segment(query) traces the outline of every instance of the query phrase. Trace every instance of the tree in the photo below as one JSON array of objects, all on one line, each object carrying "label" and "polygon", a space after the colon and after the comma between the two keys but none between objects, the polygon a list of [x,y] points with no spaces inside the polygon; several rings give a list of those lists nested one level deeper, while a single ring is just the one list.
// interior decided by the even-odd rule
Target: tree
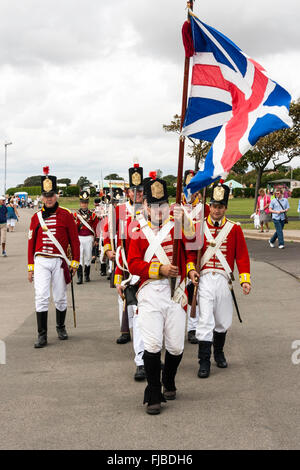
[{"label": "tree", "polygon": [[89,186],[91,183],[88,179],[87,177],[81,176],[77,182],[77,186],[79,186],[81,188],[85,186]]},{"label": "tree", "polygon": [[157,178],[161,179],[163,175],[163,174],[162,170],[158,169],[157,168],[156,173]]},{"label": "tree", "polygon": [[165,182],[166,180],[167,186],[173,186],[175,183],[176,185],[177,177],[173,175],[168,175],[164,177]]},{"label": "tree", "polygon": [[32,176],[28,177],[24,180],[24,184],[20,186],[27,186],[25,187],[37,186],[41,185],[41,175],[36,175],[38,176]]},{"label": "tree", "polygon": [[255,205],[258,197],[258,191],[261,185],[262,177],[264,172],[268,171],[267,166],[271,165],[275,171],[287,163],[291,162],[293,158],[299,155],[300,149],[300,139],[299,135],[300,127],[300,99],[296,102],[292,102],[290,108],[290,115],[292,118],[294,124],[292,128],[279,130],[261,138],[251,150],[247,152],[243,158],[256,170],[257,174],[255,192]]},{"label": "tree", "polygon": [[[194,158],[195,161],[194,166],[194,170],[198,172],[200,162],[205,160],[205,158],[211,146],[210,142],[195,139],[188,137],[190,143],[188,147],[191,150],[187,154],[190,158]],[[175,133],[180,134],[181,117],[177,113],[169,125],[163,125],[163,129],[167,132],[171,132]]]},{"label": "tree", "polygon": [[71,179],[67,178],[61,178],[63,179],[58,179],[57,182],[59,184],[66,184],[68,187],[71,182]]},{"label": "tree", "polygon": [[104,180],[124,180],[124,178],[119,176],[119,175],[115,173],[111,173],[113,174],[110,174],[104,177]]}]

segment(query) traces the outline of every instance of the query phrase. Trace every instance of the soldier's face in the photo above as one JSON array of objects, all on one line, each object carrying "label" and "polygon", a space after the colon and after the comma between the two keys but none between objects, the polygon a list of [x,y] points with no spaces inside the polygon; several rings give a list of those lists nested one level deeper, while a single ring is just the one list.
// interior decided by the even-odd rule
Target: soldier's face
[{"label": "soldier's face", "polygon": [[57,200],[57,196],[56,194],[52,196],[43,196],[43,202],[45,206],[45,207],[50,208],[54,206]]},{"label": "soldier's face", "polygon": [[217,221],[221,220],[224,216],[226,212],[227,209],[225,205],[216,203],[214,203],[210,205],[210,216],[216,221]]},{"label": "soldier's face", "polygon": [[[136,193],[136,203],[141,204],[143,201],[143,191],[137,190]],[[129,189],[128,191],[128,195],[131,201],[134,202],[134,190]]]},{"label": "soldier's face", "polygon": [[86,202],[80,202],[80,208],[84,210],[87,210],[88,208],[88,203]]},{"label": "soldier's face", "polygon": [[148,216],[153,224],[157,225],[160,224],[169,218],[170,214],[170,207],[168,203],[164,203],[162,204],[152,204],[151,206],[147,205],[147,210]]}]

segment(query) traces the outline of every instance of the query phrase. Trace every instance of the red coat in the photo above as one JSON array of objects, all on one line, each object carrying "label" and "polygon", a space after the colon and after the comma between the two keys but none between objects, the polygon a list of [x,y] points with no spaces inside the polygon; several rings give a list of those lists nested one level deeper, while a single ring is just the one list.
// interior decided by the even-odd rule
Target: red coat
[{"label": "red coat", "polygon": [[[144,257],[149,244],[141,229],[136,233],[140,233],[140,237],[131,240],[129,248],[128,259],[129,270],[132,275],[140,276],[139,289],[147,282],[152,279],[158,280],[161,278],[159,271],[161,264],[155,254],[149,262],[144,261]],[[195,268],[196,254],[194,251],[189,251],[185,250],[185,245],[186,241],[184,235],[183,238],[179,241],[177,265],[179,269],[179,274],[182,281],[186,276],[188,272]],[[172,264],[174,232],[174,228],[172,228],[170,232],[161,245],[163,248],[169,259]]]},{"label": "red coat", "polygon": [[[71,266],[76,268],[79,266],[80,252],[80,246],[77,229],[74,220],[73,216],[69,210],[59,207],[58,206],[57,210],[46,219],[45,223],[51,231],[62,247],[65,253],[67,254],[68,246],[71,245],[72,255],[72,261]],[[41,228],[37,213],[35,213],[31,220],[28,239],[28,271],[34,271],[34,256],[38,254],[51,257],[62,257],[59,251]]]},{"label": "red coat", "polygon": [[[124,239],[124,244],[126,253],[128,253],[129,246],[132,227],[137,225],[135,223],[131,225],[133,214],[133,207],[128,200],[128,202],[119,205],[114,208],[115,212],[115,233],[117,237],[117,247],[121,245],[121,239]],[[104,252],[113,250],[112,249],[109,229],[108,216],[104,224],[103,235]]]},{"label": "red coat", "polygon": [[[220,248],[233,273],[234,270],[234,263],[236,262],[240,277],[240,282],[250,282],[250,261],[246,242],[240,225],[233,222],[234,225],[230,232],[221,245]],[[201,269],[201,273],[220,271],[224,273],[224,269],[216,255],[214,255]],[[214,226],[209,215],[206,219],[207,225],[214,239],[217,236],[228,221],[225,217],[221,222],[221,227],[216,227]],[[204,255],[208,247],[210,246],[205,235],[204,236],[204,242],[202,252],[202,256]]]},{"label": "red coat", "polygon": [[[88,217],[84,220],[89,224],[92,230],[91,230],[89,229],[82,223],[77,214],[77,212],[74,212],[73,214],[77,228],[79,237],[80,236],[92,236],[90,235],[96,236],[96,230],[99,220],[99,219],[95,213],[89,210],[88,213]],[[81,215],[81,217],[84,217],[80,213],[80,211],[78,211],[79,215]],[[94,230],[94,234],[93,231],[91,231]]]}]

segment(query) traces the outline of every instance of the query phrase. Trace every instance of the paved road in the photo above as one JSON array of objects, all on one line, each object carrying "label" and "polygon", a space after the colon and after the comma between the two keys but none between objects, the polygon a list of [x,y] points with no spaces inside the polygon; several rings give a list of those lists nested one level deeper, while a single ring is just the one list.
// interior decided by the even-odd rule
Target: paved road
[{"label": "paved road", "polygon": [[278,249],[277,247],[271,248],[267,240],[263,240],[247,239],[247,244],[250,255],[253,260],[262,261],[271,265],[295,277],[300,280],[300,243],[286,242],[285,245],[285,249]]},{"label": "paved road", "polygon": [[237,285],[236,289],[243,320],[242,326],[235,317],[226,348],[229,365],[227,370],[218,369],[213,365],[211,377],[205,381],[197,378],[197,346],[187,343],[177,382],[178,398],[175,402],[166,403],[160,416],[147,416],[142,403],[144,384],[133,382],[134,370],[132,344],[116,345],[115,340],[119,333],[116,306],[115,290],[108,289],[108,283],[92,271],[92,283],[76,287],[78,327],[74,330],[70,313],[67,324],[70,336],[69,341],[61,342],[56,339],[53,305],[50,310],[49,346],[42,350],[35,350],[32,345],[35,338],[35,319],[32,287],[26,281],[26,233],[30,211],[23,210],[17,233],[8,234],[8,259],[0,258],[1,291],[0,338],[5,341],[7,350],[7,364],[0,366],[0,449],[188,449],[299,449],[300,427],[300,413],[299,382],[300,366],[292,363],[292,343],[300,338],[299,298],[300,284],[295,278],[261,261],[252,261],[253,291],[250,298],[242,297]]}]

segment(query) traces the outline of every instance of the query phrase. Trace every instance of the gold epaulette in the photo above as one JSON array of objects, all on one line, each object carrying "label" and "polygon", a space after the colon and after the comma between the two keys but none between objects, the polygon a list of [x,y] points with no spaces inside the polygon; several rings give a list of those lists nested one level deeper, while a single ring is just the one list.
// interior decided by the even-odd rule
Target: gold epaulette
[{"label": "gold epaulette", "polygon": [[72,213],[70,209],[60,206],[59,205],[60,208],[65,210],[69,212],[70,213]]},{"label": "gold epaulette", "polygon": [[240,225],[240,222],[231,220],[226,218],[226,222],[227,221],[231,223],[236,225]]}]

